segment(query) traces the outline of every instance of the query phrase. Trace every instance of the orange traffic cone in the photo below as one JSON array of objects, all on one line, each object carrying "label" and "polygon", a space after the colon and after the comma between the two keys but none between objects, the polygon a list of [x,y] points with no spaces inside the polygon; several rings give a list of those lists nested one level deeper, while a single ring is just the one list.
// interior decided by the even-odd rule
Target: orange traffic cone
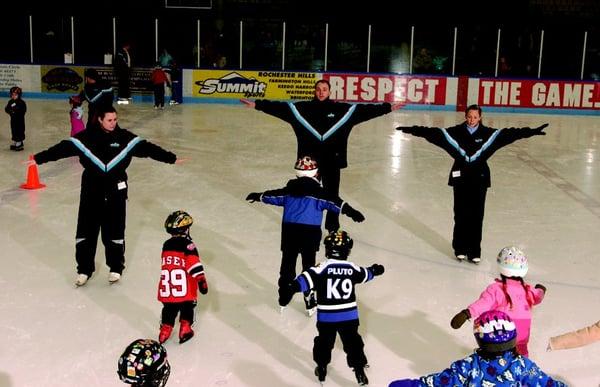
[{"label": "orange traffic cone", "polygon": [[[26,182],[20,185],[21,188],[26,189],[38,189],[43,188],[47,185],[42,184],[39,180],[37,164],[34,162],[29,164],[27,172],[27,178]],[[29,155],[29,160],[32,161],[34,160],[33,155]]]}]

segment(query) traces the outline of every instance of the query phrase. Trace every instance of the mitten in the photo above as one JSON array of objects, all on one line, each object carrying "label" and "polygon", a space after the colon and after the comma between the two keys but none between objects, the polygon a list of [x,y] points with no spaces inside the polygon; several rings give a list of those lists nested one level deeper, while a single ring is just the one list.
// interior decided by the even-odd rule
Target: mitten
[{"label": "mitten", "polygon": [[545,294],[547,290],[547,289],[544,285],[540,284],[536,284],[535,287],[537,289],[541,289],[544,293]]},{"label": "mitten", "polygon": [[410,134],[414,133],[417,129],[419,127],[415,126],[400,126],[395,129],[403,132]]},{"label": "mitten", "polygon": [[208,292],[208,285],[206,281],[207,280],[200,280],[198,283],[198,287],[201,294],[206,295]]},{"label": "mitten", "polygon": [[542,130],[545,128],[550,124],[546,123],[536,128],[531,129],[530,132],[530,136],[539,135],[546,135],[546,133]]},{"label": "mitten", "polygon": [[278,301],[280,306],[287,306],[291,301],[293,297],[296,292],[300,291],[300,285],[295,281],[282,285],[279,290],[279,299]]},{"label": "mitten", "polygon": [[464,309],[461,311],[452,318],[451,323],[452,328],[457,329],[459,329],[466,321],[467,320],[471,318],[471,317],[470,313],[468,309]]},{"label": "mitten", "polygon": [[373,274],[374,276],[378,276],[383,274],[385,270],[384,266],[379,264],[374,264],[368,268]]},{"label": "mitten", "polygon": [[351,207],[348,203],[344,203],[341,212],[346,215],[350,217],[353,221],[358,222],[363,222],[365,219],[364,215],[360,212]]},{"label": "mitten", "polygon": [[249,194],[248,194],[245,200],[249,201],[252,203],[256,201],[261,201],[261,199],[262,193],[257,192],[253,192]]}]

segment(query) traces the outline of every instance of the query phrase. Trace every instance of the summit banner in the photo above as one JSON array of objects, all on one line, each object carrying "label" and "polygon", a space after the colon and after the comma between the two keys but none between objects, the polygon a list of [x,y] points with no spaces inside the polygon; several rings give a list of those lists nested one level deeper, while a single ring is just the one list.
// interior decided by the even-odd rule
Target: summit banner
[{"label": "summit banner", "polygon": [[600,83],[589,81],[559,81],[537,80],[508,80],[486,79],[470,79],[469,86],[470,101],[484,106],[530,108],[561,109],[576,109],[587,110],[600,108]]},{"label": "summit banner", "polygon": [[226,99],[231,98],[259,98],[279,100],[294,100],[311,99],[314,95],[314,84],[321,78],[321,74],[304,72],[251,71],[193,70],[193,97]]}]

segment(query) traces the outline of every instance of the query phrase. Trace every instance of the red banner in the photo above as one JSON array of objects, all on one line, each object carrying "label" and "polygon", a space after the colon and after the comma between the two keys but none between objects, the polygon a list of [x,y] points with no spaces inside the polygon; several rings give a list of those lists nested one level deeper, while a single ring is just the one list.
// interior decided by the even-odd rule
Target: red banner
[{"label": "red banner", "polygon": [[421,77],[386,75],[342,74],[323,74],[323,78],[331,83],[331,99],[352,102],[387,102],[394,103],[405,102],[411,104],[430,104],[445,105],[447,80],[445,77]]},{"label": "red banner", "polygon": [[600,84],[594,82],[572,81],[548,81],[526,80],[508,80],[480,79],[478,89],[478,104],[485,106],[536,108],[569,109],[591,109],[600,108]]}]

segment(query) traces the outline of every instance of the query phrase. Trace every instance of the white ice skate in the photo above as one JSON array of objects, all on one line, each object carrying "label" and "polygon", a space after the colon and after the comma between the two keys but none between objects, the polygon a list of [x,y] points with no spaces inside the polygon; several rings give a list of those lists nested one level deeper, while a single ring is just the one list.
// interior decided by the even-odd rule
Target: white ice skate
[{"label": "white ice skate", "polygon": [[78,274],[77,279],[76,277],[75,285],[78,287],[85,285],[89,278],[89,276],[85,274]]},{"label": "white ice skate", "polygon": [[113,284],[120,280],[122,274],[114,272],[110,272],[109,275],[108,279],[109,283]]}]

